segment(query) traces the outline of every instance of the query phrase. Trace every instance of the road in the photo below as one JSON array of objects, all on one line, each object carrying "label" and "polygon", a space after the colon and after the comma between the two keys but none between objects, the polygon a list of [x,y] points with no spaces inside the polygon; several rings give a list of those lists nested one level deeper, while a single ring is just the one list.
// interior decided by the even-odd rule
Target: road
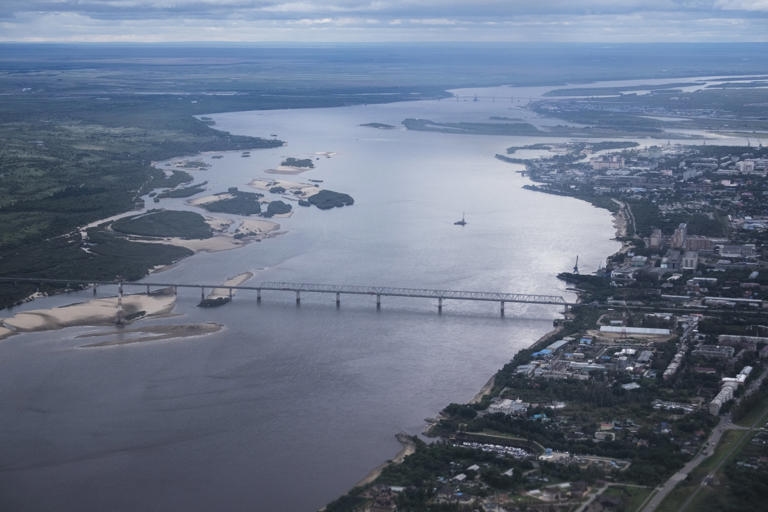
[{"label": "road", "polygon": [[[750,428],[732,424],[730,413],[721,417],[719,423],[714,428],[702,449],[680,470],[671,476],[645,504],[640,512],[654,512],[661,503],[672,491],[680,481],[685,480],[688,475],[706,459],[712,455],[718,445],[723,434],[727,430],[753,430],[761,419],[756,420]],[[702,486],[717,472],[724,462],[729,459],[736,447],[735,445],[718,465],[704,480],[696,491],[691,494],[682,507],[681,511],[689,504]],[[744,396],[757,390],[768,374],[767,368],[759,377],[752,382]]]},{"label": "road", "polygon": [[674,474],[665,482],[645,505],[642,509],[642,512],[654,512],[661,503],[672,491],[676,487],[678,483],[686,479],[688,475],[706,459],[712,455],[724,432],[731,424],[730,414],[722,417],[711,433],[704,446],[684,467]]},{"label": "road", "polygon": [[[709,472],[699,485],[689,496],[679,509],[679,512],[685,511],[698,494],[701,489],[707,485],[719,471],[723,464],[730,460],[734,452],[741,449],[744,443],[742,442],[734,445],[711,472]],[[767,369],[756,379],[751,383],[744,395],[746,396],[757,390],[768,373]],[[730,425],[725,428],[729,430],[748,430],[753,431],[757,428],[764,418],[759,417],[748,427],[743,427],[736,425]],[[711,453],[714,449],[714,445],[709,448]]]}]

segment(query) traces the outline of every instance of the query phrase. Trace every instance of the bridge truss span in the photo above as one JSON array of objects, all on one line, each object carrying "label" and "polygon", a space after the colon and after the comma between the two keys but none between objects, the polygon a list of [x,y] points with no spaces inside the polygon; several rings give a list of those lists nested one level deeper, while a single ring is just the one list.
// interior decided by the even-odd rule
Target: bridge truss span
[{"label": "bridge truss span", "polygon": [[259,285],[251,286],[263,290],[348,294],[442,299],[501,302],[558,305],[564,306],[568,305],[563,297],[551,295],[536,295],[515,293],[432,289],[370,286],[323,284],[279,282],[263,282]]},{"label": "bridge truss span", "polygon": [[518,303],[562,306],[566,310],[573,305],[560,296],[497,292],[395,287],[327,284],[280,282],[264,282],[245,285],[238,285],[190,283],[174,283],[139,281],[66,279],[20,277],[0,277],[0,282],[25,282],[48,283],[63,285],[67,288],[73,285],[92,288],[95,297],[99,285],[112,285],[118,287],[118,294],[122,296],[124,287],[144,286],[148,295],[153,288],[170,288],[175,294],[177,289],[190,288],[200,289],[201,301],[205,300],[205,291],[216,289],[228,290],[229,300],[233,299],[233,290],[256,291],[256,299],[260,304],[263,291],[295,292],[297,306],[301,301],[301,293],[334,294],[337,307],[341,305],[341,294],[375,296],[377,309],[381,309],[381,297],[404,297],[433,299],[437,301],[438,312],[442,313],[444,300],[495,302],[499,304],[500,314],[504,316],[505,303]]}]

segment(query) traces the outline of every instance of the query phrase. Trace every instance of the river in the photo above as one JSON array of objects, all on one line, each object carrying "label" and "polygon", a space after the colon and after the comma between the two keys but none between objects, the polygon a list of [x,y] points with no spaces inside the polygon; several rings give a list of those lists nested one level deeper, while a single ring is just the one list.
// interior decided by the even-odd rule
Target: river
[{"label": "river", "polygon": [[[338,310],[332,296],[304,295],[299,308],[290,294],[264,292],[262,303],[243,291],[229,305],[213,309],[198,309],[199,292],[180,293],[173,317],[143,321],[151,325],[213,321],[223,323],[224,331],[208,336],[103,348],[83,348],[78,335],[104,328],[75,328],[14,336],[0,343],[0,508],[10,510],[315,510],[346,491],[370,470],[395,455],[399,447],[394,435],[401,430],[416,435],[447,403],[468,401],[495,371],[548,330],[559,313],[555,307],[508,305],[503,319],[495,303],[446,302],[442,316],[430,300],[384,298],[379,312],[372,297],[344,298]],[[212,114],[217,128],[239,134],[277,136],[288,144],[281,148],[253,151],[247,159],[238,152],[199,155],[211,168],[194,172],[196,181],[207,181],[210,193],[234,186],[247,191],[250,179],[323,180],[322,187],[353,195],[355,205],[327,211],[295,206],[292,217],[278,219],[285,234],[232,251],[196,254],[150,280],[217,283],[242,272],[254,272],[253,281],[282,281],[501,291],[574,297],[554,275],[571,269],[578,254],[581,272],[594,272],[618,247],[609,213],[577,200],[527,191],[517,167],[493,158],[507,148],[542,141],[536,138],[459,135],[405,131],[399,123],[407,117],[456,120],[527,116],[515,99],[532,92],[500,87],[482,95],[483,101],[446,100],[330,108]],[[294,177],[264,174],[287,157],[314,158],[315,169]],[[23,308],[42,308],[88,299],[90,291],[40,300]],[[191,208],[182,200],[164,199],[159,207]],[[360,125],[383,122],[396,128],[383,130]],[[452,224],[466,214],[467,226]]]}]

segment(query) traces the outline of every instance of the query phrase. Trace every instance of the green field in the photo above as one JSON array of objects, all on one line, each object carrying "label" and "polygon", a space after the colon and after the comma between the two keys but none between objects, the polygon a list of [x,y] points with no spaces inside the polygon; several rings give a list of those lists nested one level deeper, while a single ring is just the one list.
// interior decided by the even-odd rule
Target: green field
[{"label": "green field", "polygon": [[141,215],[119,219],[112,224],[112,230],[126,234],[153,237],[176,237],[200,239],[210,238],[213,234],[211,227],[207,224],[202,216],[194,212],[180,211],[151,211]]}]

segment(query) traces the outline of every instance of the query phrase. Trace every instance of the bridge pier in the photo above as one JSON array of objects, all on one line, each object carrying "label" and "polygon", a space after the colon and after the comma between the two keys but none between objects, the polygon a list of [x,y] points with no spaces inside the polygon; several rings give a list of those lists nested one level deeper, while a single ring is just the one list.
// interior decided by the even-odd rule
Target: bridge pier
[{"label": "bridge pier", "polygon": [[201,286],[201,301],[204,301],[205,299],[205,291],[204,293],[205,288]]},{"label": "bridge pier", "polygon": [[444,298],[440,297],[438,299],[438,314],[442,314],[443,304],[443,299]]},{"label": "bridge pier", "polygon": [[97,294],[97,287],[95,284],[93,287],[93,296],[96,296]]},{"label": "bridge pier", "polygon": [[230,287],[228,291],[229,291],[229,296],[230,302],[233,297],[233,289]]},{"label": "bridge pier", "polygon": [[336,292],[336,307],[339,308],[341,304],[340,297],[340,292]]},{"label": "bridge pier", "polygon": [[150,285],[146,285],[146,294],[149,295],[150,295]]},{"label": "bridge pier", "polygon": [[257,299],[257,304],[260,304],[261,302],[261,289],[259,288],[257,288],[257,294],[256,301]]},{"label": "bridge pier", "polygon": [[500,301],[500,316],[503,317],[505,316],[505,312],[504,307],[505,309],[505,303],[504,301]]},{"label": "bridge pier", "polygon": [[296,290],[296,305],[299,306],[300,304],[301,299],[300,298],[300,291],[298,290]]},{"label": "bridge pier", "polygon": [[376,306],[378,312],[381,308],[381,295],[377,293],[376,298]]}]

